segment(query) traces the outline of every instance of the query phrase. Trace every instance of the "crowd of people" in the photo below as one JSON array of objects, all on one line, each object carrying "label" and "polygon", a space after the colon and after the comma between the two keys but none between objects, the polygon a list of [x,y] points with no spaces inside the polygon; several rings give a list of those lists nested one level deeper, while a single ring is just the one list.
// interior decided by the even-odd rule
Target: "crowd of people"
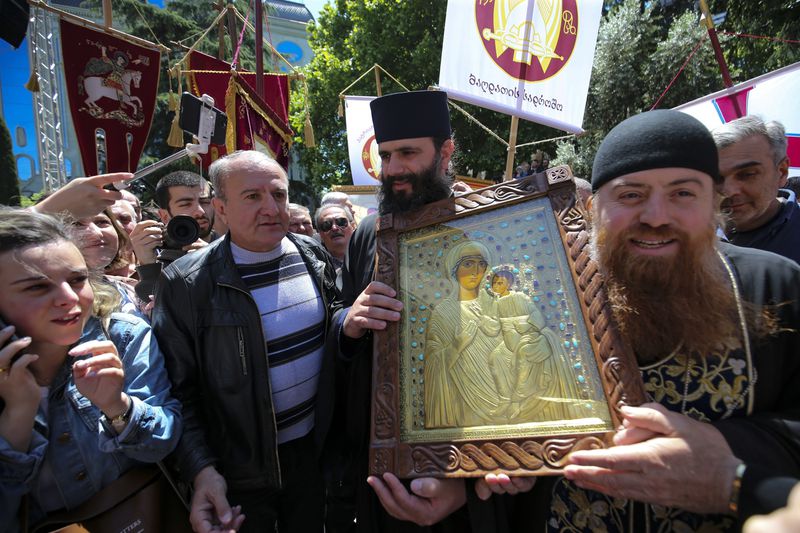
[{"label": "crowd of people", "polygon": [[[184,170],[162,176],[154,192],[158,210],[149,214],[133,194],[104,187],[134,177],[119,173],[74,180],[30,209],[0,209],[0,344],[0,531],[27,531],[56,513],[69,513],[132,470],[157,462],[189,489],[189,525],[196,531],[366,532],[667,531],[768,531],[797,520],[800,455],[800,218],[795,194],[787,188],[789,166],[785,134],[780,124],[746,116],[711,132],[692,117],[676,111],[650,111],[626,119],[610,132],[597,151],[591,179],[577,184],[578,207],[591,224],[590,242],[620,334],[635,354],[650,402],[620,409],[624,419],[611,448],[572,452],[562,475],[536,478],[491,474],[476,480],[369,476],[370,397],[373,372],[373,333],[402,318],[404,308],[396,289],[374,280],[378,216],[411,211],[469,189],[454,180],[450,162],[455,151],[445,92],[423,91],[380,96],[370,104],[382,164],[378,211],[359,220],[346,193],[328,192],[315,210],[291,202],[287,172],[269,156],[255,151],[236,151],[217,160],[207,169],[210,181]],[[455,293],[432,315],[427,395],[437,398],[430,427],[481,425],[497,410],[499,398],[465,386],[468,371],[490,360],[477,335],[458,314],[468,306],[521,305],[520,315],[543,329],[543,319],[508,290],[513,273],[494,274],[491,297],[478,285],[488,272],[490,254],[480,243],[464,242],[446,253]],[[497,385],[498,369],[486,367],[486,390],[512,390],[514,418],[537,419],[543,404],[512,377]],[[519,177],[548,169],[548,155],[537,151]],[[552,331],[543,349],[552,357],[568,357]],[[525,352],[512,338],[504,360]],[[530,356],[530,367],[548,373],[540,360]],[[558,375],[551,388],[567,386]]]}]

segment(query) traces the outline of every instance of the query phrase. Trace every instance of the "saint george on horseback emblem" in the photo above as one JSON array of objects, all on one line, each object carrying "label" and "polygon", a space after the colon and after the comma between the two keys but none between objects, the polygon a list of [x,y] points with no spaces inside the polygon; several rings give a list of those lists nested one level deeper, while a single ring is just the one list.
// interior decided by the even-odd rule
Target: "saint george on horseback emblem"
[{"label": "saint george on horseback emblem", "polygon": [[142,99],[132,93],[132,89],[139,89],[142,78],[142,72],[132,67],[143,63],[142,59],[131,59],[127,52],[118,49],[109,54],[106,46],[100,46],[101,57],[93,57],[87,62],[82,76],[78,77],[78,93],[86,106],[79,108],[96,118],[112,118],[131,125],[140,125],[143,121]]},{"label": "saint george on horseback emblem", "polygon": [[156,99],[159,77],[160,53],[156,45],[122,34],[116,30],[100,31],[61,19],[60,26],[65,83],[70,113],[80,149],[84,175],[97,174],[102,167],[108,172],[135,171],[144,147],[156,105]]},{"label": "saint george on horseback emblem", "polygon": [[486,51],[496,64],[508,74],[522,81],[536,82],[552,77],[566,65],[576,45],[578,25],[578,13],[577,0],[475,0],[475,13],[478,35]]}]

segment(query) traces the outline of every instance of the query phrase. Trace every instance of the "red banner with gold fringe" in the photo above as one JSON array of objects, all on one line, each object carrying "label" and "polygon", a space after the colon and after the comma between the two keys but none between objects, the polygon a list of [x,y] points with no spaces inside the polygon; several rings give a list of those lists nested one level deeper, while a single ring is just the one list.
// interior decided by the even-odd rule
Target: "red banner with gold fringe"
[{"label": "red banner with gold fringe", "polygon": [[86,175],[108,172],[135,172],[148,135],[155,106],[160,68],[160,53],[155,46],[151,49],[108,34],[68,22],[61,19],[62,52],[69,105]]},{"label": "red banner with gold fringe", "polygon": [[208,155],[202,157],[204,167],[229,151],[240,149],[261,149],[269,153],[286,169],[288,162],[288,151],[294,133],[288,123],[289,88],[287,74],[264,73],[264,95],[259,96],[255,90],[255,73],[232,73],[230,63],[193,50],[188,57],[188,85],[191,92],[197,96],[207,94],[214,98],[216,107],[225,110],[228,117],[228,146],[211,144]]},{"label": "red banner with gold fringe", "polygon": [[281,123],[278,114],[260,98],[254,89],[237,74],[233,73],[230,80],[225,102],[225,109],[228,116],[228,126],[226,138],[226,147],[229,152],[235,150],[256,150],[269,154],[285,168],[288,168],[288,153],[291,146],[293,133],[289,126]]}]

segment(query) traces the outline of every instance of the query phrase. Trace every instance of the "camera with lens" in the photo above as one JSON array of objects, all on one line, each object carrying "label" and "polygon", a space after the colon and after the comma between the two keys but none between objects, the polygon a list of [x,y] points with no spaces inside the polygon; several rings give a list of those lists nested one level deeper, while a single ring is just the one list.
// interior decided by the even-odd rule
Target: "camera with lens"
[{"label": "camera with lens", "polygon": [[166,227],[166,233],[164,237],[164,248],[171,249],[182,249],[183,247],[191,244],[198,240],[200,232],[200,228],[198,223],[193,217],[186,215],[175,215],[168,223]]},{"label": "camera with lens", "polygon": [[167,224],[163,239],[163,246],[158,258],[163,263],[167,263],[173,261],[186,253],[182,248],[193,243],[198,240],[200,233],[200,228],[198,223],[193,217],[186,215],[175,215]]}]

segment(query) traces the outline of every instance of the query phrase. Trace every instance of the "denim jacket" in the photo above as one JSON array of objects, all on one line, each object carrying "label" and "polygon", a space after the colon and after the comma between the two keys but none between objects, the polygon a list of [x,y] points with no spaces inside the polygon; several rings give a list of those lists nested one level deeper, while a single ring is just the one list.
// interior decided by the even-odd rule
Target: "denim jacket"
[{"label": "denim jacket", "polygon": [[75,508],[137,464],[157,462],[172,451],[180,438],[182,427],[179,402],[171,396],[170,385],[164,365],[163,356],[147,323],[135,316],[115,312],[111,318],[107,337],[98,318],[90,317],[79,342],[110,339],[116,346],[125,370],[124,390],[131,398],[133,404],[130,421],[120,436],[101,418],[102,412],[79,392],[72,378],[71,366],[75,358],[68,356],[42,401],[35,419],[30,447],[27,453],[16,452],[4,439],[0,438],[0,532],[19,530],[18,511],[24,494],[29,494],[29,523],[34,524],[48,512]]}]

